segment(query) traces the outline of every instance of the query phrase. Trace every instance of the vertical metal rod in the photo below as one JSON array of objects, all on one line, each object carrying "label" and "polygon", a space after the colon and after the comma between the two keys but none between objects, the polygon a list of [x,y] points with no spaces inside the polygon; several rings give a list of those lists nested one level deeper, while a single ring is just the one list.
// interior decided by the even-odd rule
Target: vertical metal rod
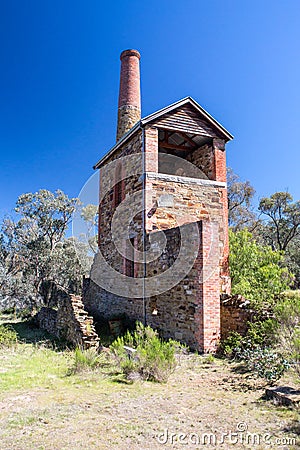
[{"label": "vertical metal rod", "polygon": [[145,327],[147,324],[146,297],[146,290],[145,281],[147,273],[146,266],[146,229],[145,231],[146,223],[146,203],[145,199],[146,193],[146,172],[145,149],[145,130],[146,129],[142,128],[142,172],[143,170],[142,177],[142,237],[143,243],[142,241],[143,249],[143,275],[142,290],[143,312],[143,322]]}]

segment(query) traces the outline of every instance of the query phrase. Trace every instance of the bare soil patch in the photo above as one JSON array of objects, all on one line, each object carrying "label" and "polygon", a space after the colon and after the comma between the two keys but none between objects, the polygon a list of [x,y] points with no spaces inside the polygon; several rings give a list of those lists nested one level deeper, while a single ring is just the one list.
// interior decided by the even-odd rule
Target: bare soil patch
[{"label": "bare soil patch", "polygon": [[[264,399],[265,384],[243,372],[236,363],[216,359],[209,364],[206,357],[195,355],[182,356],[180,364],[166,384],[160,384],[140,381],[129,384],[105,369],[67,377],[61,370],[58,376],[46,377],[47,383],[38,378],[37,384],[24,382],[24,389],[16,382],[16,387],[0,393],[0,450],[22,450],[43,449],[47,450],[108,449],[185,449],[210,448],[263,449],[270,448],[287,449],[300,448],[299,416],[297,411],[286,407],[278,407]],[[21,366],[17,354],[12,357],[1,358],[5,369],[11,372]],[[23,376],[33,377],[34,373],[27,372]],[[63,358],[63,354],[56,356]]]}]

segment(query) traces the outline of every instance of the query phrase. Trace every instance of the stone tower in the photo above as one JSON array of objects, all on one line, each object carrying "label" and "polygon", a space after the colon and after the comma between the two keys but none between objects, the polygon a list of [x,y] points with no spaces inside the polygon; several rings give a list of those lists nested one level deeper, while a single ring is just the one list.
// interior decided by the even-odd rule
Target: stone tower
[{"label": "stone tower", "polygon": [[117,144],[97,162],[94,168],[100,170],[99,229],[99,250],[93,265],[89,290],[86,296],[86,306],[94,316],[107,320],[121,316],[133,321],[140,320],[159,330],[163,337],[171,337],[186,343],[192,348],[204,352],[215,351],[220,335],[220,293],[230,292],[230,280],[228,266],[228,236],[225,143],[232,139],[231,134],[189,96],[141,119],[140,94],[140,54],[135,50],[127,50],[121,53],[121,73],[118,116]]}]

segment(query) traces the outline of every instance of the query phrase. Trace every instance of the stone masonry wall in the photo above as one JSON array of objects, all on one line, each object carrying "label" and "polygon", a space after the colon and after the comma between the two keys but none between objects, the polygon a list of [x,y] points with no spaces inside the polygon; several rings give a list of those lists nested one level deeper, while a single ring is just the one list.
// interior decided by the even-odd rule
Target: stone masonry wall
[{"label": "stone masonry wall", "polygon": [[93,317],[91,317],[85,309],[81,297],[79,296],[65,294],[60,300],[59,305],[57,310],[44,307],[36,314],[35,319],[39,327],[47,331],[57,337],[73,344],[74,345],[85,349],[91,347],[98,347],[99,343],[99,338],[94,328]]},{"label": "stone masonry wall", "polygon": [[[135,237],[137,241],[136,245],[141,247],[142,233],[142,213],[130,217],[130,213],[136,208],[140,212],[142,203],[142,190],[143,186],[142,177],[142,158],[141,154],[142,138],[142,132],[137,132],[133,137],[122,146],[118,150],[108,161],[109,165],[101,168],[100,181],[100,192],[105,193],[99,206],[99,221],[98,242],[99,248],[105,259],[117,272],[124,273],[124,259],[115,245],[115,241],[112,232],[112,220],[117,230],[121,230],[128,227],[130,236]],[[116,204],[115,193],[115,186],[108,190],[107,183],[111,186],[115,185],[120,178],[121,180],[122,188],[121,197],[121,205]],[[116,180],[112,182],[117,171],[121,171]],[[129,215],[129,221],[124,225],[125,215]],[[123,253],[127,252],[125,248],[127,244],[123,242]],[[129,159],[125,157],[132,157]],[[142,270],[141,268],[136,271]]]},{"label": "stone masonry wall", "polygon": [[[213,237],[219,241],[219,259],[221,263],[222,253],[225,239],[224,232],[223,205],[222,201],[224,188],[226,190],[226,185],[221,182],[215,182],[208,180],[200,180],[161,174],[153,174],[146,174],[146,204],[148,213],[146,220],[146,232],[149,233],[156,230],[164,230],[190,223],[195,223],[203,220],[218,223],[218,235]],[[164,198],[168,199],[168,204],[163,203]]]},{"label": "stone masonry wall", "polygon": [[[146,231],[150,234],[157,230],[163,230],[168,235],[179,226],[181,230],[189,224],[201,224],[201,231],[198,255],[191,270],[179,281],[175,287],[149,300],[155,304],[156,316],[151,315],[148,319],[153,325],[160,329],[165,337],[175,337],[187,343],[193,348],[202,351],[215,351],[220,337],[220,305],[219,298],[222,287],[220,280],[220,269],[222,262],[225,238],[224,231],[222,193],[225,188],[224,183],[158,174],[146,174],[146,184],[147,208],[152,204],[152,213],[147,215],[146,224]],[[192,241],[179,242],[173,237],[173,246],[166,248],[167,264],[171,269],[180,245],[188,248],[192,246]],[[159,261],[148,265],[147,272],[148,277],[158,273],[165,262],[163,256]],[[176,269],[173,269],[172,277],[177,278]],[[190,240],[195,239],[190,232]]]},{"label": "stone masonry wall", "polygon": [[211,145],[206,144],[187,155],[187,160],[196,166],[205,173],[208,179],[212,180],[214,176],[214,156],[213,149]]},{"label": "stone masonry wall", "polygon": [[128,298],[119,296],[105,290],[91,280],[89,280],[89,285],[85,291],[84,298],[85,309],[93,316],[95,320],[110,320],[125,317],[134,322],[137,320],[143,322],[143,300],[140,298]]},{"label": "stone masonry wall", "polygon": [[[144,299],[126,295],[125,280],[122,295],[116,295],[108,292],[92,282],[85,294],[84,301],[87,310],[97,318],[109,319],[124,315],[133,320],[146,320],[149,324],[158,329],[165,338],[172,337],[186,343],[195,349],[206,352],[215,351],[220,337],[220,293],[227,291],[226,276],[222,276],[222,270],[227,257],[226,180],[224,148],[224,141],[213,138],[211,146],[205,146],[194,155],[194,162],[203,165],[202,169],[209,179],[198,179],[158,173],[158,129],[152,126],[137,132],[106,161],[117,161],[122,156],[142,154],[143,141],[145,146],[144,160],[146,169],[144,179],[135,174],[136,167],[127,167],[125,171],[129,176],[122,175],[122,202],[116,206],[114,189],[109,190],[101,203],[99,210],[99,248],[107,263],[119,273],[124,275],[124,258],[115,244],[115,237],[112,231],[113,220],[118,231],[122,229],[122,221],[128,210],[132,210],[132,221],[128,223],[129,237],[135,239],[137,248],[141,248],[144,236],[147,240],[158,231],[164,231],[167,243],[165,249],[152,263],[146,263],[146,279],[158,277],[158,295],[155,290],[144,291]],[[173,268],[182,245],[189,246],[189,242],[182,243],[179,236],[186,227],[199,226],[200,236],[199,246],[192,267],[181,277],[174,271],[172,276],[179,281],[166,289],[161,289],[158,274]],[[145,215],[144,222],[141,214],[134,214],[135,204],[126,201],[136,195],[141,203],[144,195]],[[109,166],[105,165],[101,168],[101,181],[100,190],[105,190],[105,182],[116,175],[107,171]],[[136,278],[143,276],[143,264],[135,264],[134,274]],[[117,219],[113,216],[118,209],[122,212]],[[188,239],[192,247],[193,233]],[[137,159],[138,163],[142,163],[142,159]]]},{"label": "stone masonry wall", "polygon": [[236,331],[242,335],[246,334],[248,327],[248,322],[255,321],[257,313],[248,306],[250,302],[243,297],[239,295],[227,296],[229,295],[221,296],[221,339],[223,340],[227,338],[232,331]]},{"label": "stone masonry wall", "polygon": [[[199,306],[197,299],[197,281],[199,274],[198,269],[195,264],[190,270],[188,270],[184,277],[177,282],[175,286],[157,295],[153,295],[147,298],[147,323],[154,328],[159,330],[161,335],[165,338],[174,338],[189,345],[191,348],[203,351],[202,345],[200,347],[196,336],[199,325],[195,319]],[[182,228],[175,227],[164,231],[166,239],[166,246],[159,258],[148,265],[147,270],[147,277],[154,277],[167,271],[171,270],[179,254],[181,242],[181,234]],[[193,239],[193,233],[191,229],[191,224],[183,225],[188,235],[190,230],[190,238]],[[157,288],[161,288],[161,283],[157,282]],[[173,273],[174,280],[176,280],[176,273]],[[190,245],[191,243],[185,241],[185,245]]]},{"label": "stone masonry wall", "polygon": [[35,315],[35,321],[39,328],[40,328],[55,336],[57,336],[57,310],[47,307],[42,307],[39,312]]}]

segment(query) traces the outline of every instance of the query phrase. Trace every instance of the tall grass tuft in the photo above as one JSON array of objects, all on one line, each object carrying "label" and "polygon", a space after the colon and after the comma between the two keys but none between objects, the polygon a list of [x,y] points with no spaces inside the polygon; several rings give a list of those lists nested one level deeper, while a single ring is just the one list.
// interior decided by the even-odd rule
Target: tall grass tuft
[{"label": "tall grass tuft", "polygon": [[7,325],[0,325],[0,347],[12,347],[17,344],[17,334],[16,332],[11,326]]},{"label": "tall grass tuft", "polygon": [[100,356],[95,348],[91,348],[84,350],[77,347],[74,351],[73,366],[69,369],[68,373],[69,375],[95,369],[100,366]]}]

